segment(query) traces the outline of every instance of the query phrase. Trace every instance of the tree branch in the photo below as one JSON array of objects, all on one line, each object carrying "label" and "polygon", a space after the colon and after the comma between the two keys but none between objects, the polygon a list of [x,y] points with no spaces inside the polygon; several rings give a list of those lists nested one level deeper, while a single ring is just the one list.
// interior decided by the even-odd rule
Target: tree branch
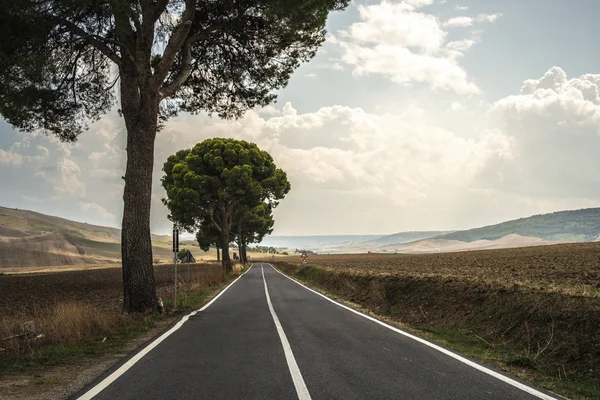
[{"label": "tree branch", "polygon": [[193,70],[192,57],[191,49],[193,44],[194,43],[200,40],[208,39],[212,33],[224,25],[220,23],[215,23],[202,32],[199,32],[189,37],[184,43],[182,47],[182,54],[181,67],[175,76],[168,85],[164,85],[160,91],[161,97],[163,99],[174,95],[180,87],[184,84],[191,74]]},{"label": "tree branch", "polygon": [[172,34],[166,46],[162,57],[155,70],[152,78],[152,82],[155,87],[160,87],[162,84],[174,62],[176,56],[186,40],[191,29],[195,14],[197,0],[185,0],[186,7],[181,17],[181,21]]},{"label": "tree branch", "polygon": [[189,77],[193,69],[192,66],[191,41],[188,39],[184,44],[182,50],[182,54],[181,67],[180,69],[170,83],[162,88],[160,91],[161,100],[162,99],[169,97],[175,94],[177,91]]},{"label": "tree branch", "polygon": [[116,0],[112,0],[110,1],[115,21],[115,25],[117,36],[123,43],[122,49],[127,50],[129,57],[129,61],[135,63],[136,59],[134,56],[136,46],[135,45],[135,40],[136,32],[132,29],[130,21],[131,9],[128,4],[128,2],[120,2]]},{"label": "tree branch", "polygon": [[216,227],[219,232],[222,232],[222,228],[221,227],[217,222],[214,217],[214,215],[211,211],[210,216],[214,226]]},{"label": "tree branch", "polygon": [[169,0],[159,0],[155,3],[154,7],[153,14],[154,21],[157,21],[165,10],[168,4]]},{"label": "tree branch", "polygon": [[[67,28],[73,33],[79,36],[83,40],[87,41],[87,42],[95,47],[107,57],[120,67],[122,64],[122,59],[116,52],[106,45],[105,41],[114,42],[110,40],[98,35],[93,35],[89,34],[84,30],[72,22],[61,18],[59,18],[59,22]],[[116,43],[120,45],[119,41],[114,43]]]}]

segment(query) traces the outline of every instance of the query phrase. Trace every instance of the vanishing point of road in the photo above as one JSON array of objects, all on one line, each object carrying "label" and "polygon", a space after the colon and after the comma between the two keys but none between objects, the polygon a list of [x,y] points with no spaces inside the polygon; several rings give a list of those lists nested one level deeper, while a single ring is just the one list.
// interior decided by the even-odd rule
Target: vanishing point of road
[{"label": "vanishing point of road", "polygon": [[157,339],[77,394],[74,399],[278,399],[416,399],[554,399],[553,395],[523,384],[423,340],[347,308],[301,285],[277,271],[269,264],[253,264],[251,268],[210,303],[199,311],[189,315]]}]

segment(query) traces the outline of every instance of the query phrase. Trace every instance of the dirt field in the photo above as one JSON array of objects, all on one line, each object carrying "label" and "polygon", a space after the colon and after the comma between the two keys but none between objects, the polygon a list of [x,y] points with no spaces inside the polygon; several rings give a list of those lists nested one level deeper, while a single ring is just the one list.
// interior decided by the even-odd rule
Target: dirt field
[{"label": "dirt field", "polygon": [[[0,275],[0,316],[5,317],[17,314],[22,315],[32,314],[39,310],[59,303],[72,301],[89,303],[101,309],[119,309],[122,305],[122,277],[120,268],[106,268],[100,269],[16,275]],[[174,270],[172,265],[159,265],[154,268],[158,295],[165,299],[171,298],[173,289]],[[186,281],[188,265],[178,265],[178,274],[181,281]],[[192,274],[197,268],[214,268],[207,264],[194,264],[189,267]]]},{"label": "dirt field", "polygon": [[383,276],[444,277],[510,287],[517,285],[545,291],[558,291],[563,293],[587,296],[600,297],[600,243],[571,244],[505,249],[469,251],[463,252],[415,255],[395,254],[322,255],[311,255],[308,263],[326,269],[354,274],[362,274]]}]

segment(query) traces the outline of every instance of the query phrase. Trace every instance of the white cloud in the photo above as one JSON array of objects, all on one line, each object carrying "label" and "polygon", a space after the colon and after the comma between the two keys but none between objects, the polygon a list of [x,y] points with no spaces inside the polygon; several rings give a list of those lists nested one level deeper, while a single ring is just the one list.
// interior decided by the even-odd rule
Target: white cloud
[{"label": "white cloud", "polygon": [[454,112],[462,111],[466,109],[465,105],[459,102],[452,102],[450,109]]},{"label": "white cloud", "polygon": [[343,71],[347,68],[338,61],[332,61],[334,62],[330,62],[318,65],[315,67],[322,69],[328,69],[336,71]]},{"label": "white cloud", "polygon": [[496,121],[506,136],[512,137],[515,143],[515,159],[511,162],[491,162],[483,178],[490,178],[493,173],[501,172],[503,176],[502,182],[498,182],[498,187],[505,191],[547,198],[576,198],[595,199],[600,197],[600,177],[597,173],[597,161],[600,157],[600,100],[598,96],[600,80],[600,75],[587,74],[578,78],[568,79],[565,71],[558,67],[553,67],[542,78],[525,81],[520,94],[506,97],[493,104],[489,112],[490,117]]},{"label": "white cloud", "polygon": [[36,150],[37,148],[38,154],[35,156],[31,156],[27,157],[28,161],[32,161],[35,163],[43,163],[50,159],[50,152],[48,148],[44,146],[40,145],[36,145]]},{"label": "white cloud", "polygon": [[494,22],[504,14],[501,13],[496,13],[492,14],[480,14],[476,17],[477,21],[482,22],[488,22],[492,23]]},{"label": "white cloud", "polygon": [[117,226],[117,220],[115,216],[111,213],[98,204],[94,202],[83,202],[83,201],[79,203],[80,205],[80,209],[86,213],[88,217],[87,221],[93,221],[93,223],[106,225],[113,226]]},{"label": "white cloud", "polygon": [[363,43],[376,43],[386,45],[417,47],[427,50],[434,50],[440,48],[446,38],[446,33],[440,26],[435,16],[413,11],[415,9],[405,3],[389,3],[385,1],[379,4],[366,6],[360,4],[358,8],[361,21],[352,24],[344,34],[354,42]]},{"label": "white cloud", "polygon": [[469,81],[466,71],[451,57],[446,58],[414,53],[407,48],[402,47],[378,45],[373,47],[358,46],[350,44],[344,44],[344,59],[347,63],[355,65],[354,74],[358,76],[376,73],[388,76],[392,81],[402,84],[408,84],[412,82],[427,83],[434,89],[452,90],[460,94],[475,94],[480,92],[479,88],[473,83]]},{"label": "white cloud", "polygon": [[[281,115],[265,118],[254,112],[250,112],[241,120],[235,123],[207,120],[202,122],[204,135],[210,137],[224,135],[253,141],[271,153],[277,162],[288,174],[294,183],[300,181],[319,187],[323,190],[334,190],[351,195],[359,189],[366,193],[373,193],[395,203],[409,204],[435,193],[439,187],[465,187],[490,157],[509,157],[512,143],[498,131],[485,132],[478,139],[466,140],[455,133],[429,123],[429,117],[424,110],[412,107],[396,115],[388,114],[379,115],[368,113],[361,109],[341,106],[324,107],[312,113],[299,113],[288,103],[283,106]],[[195,136],[199,121],[179,121],[164,132],[159,148],[165,148],[168,141],[176,136],[182,146],[191,146],[202,139]],[[159,159],[165,159],[168,154],[160,154]]]},{"label": "white cloud", "polygon": [[455,10],[460,11],[466,11],[470,8],[467,6],[456,5],[455,8]]},{"label": "white cloud", "polygon": [[467,27],[472,26],[474,21],[471,17],[464,16],[460,16],[458,17],[454,17],[449,19],[443,23],[444,28],[445,27]]},{"label": "white cloud", "polygon": [[119,146],[112,143],[104,143],[98,151],[91,152],[88,156],[91,168],[89,172],[93,177],[100,178],[113,178],[122,176],[124,171],[124,165],[126,157],[125,151],[122,150]]},{"label": "white cloud", "polygon": [[464,55],[464,53],[477,43],[476,41],[471,39],[462,40],[450,42],[446,45],[446,49],[448,57],[453,58],[453,59]]},{"label": "white cloud", "polygon": [[[437,17],[420,11],[418,7],[432,2],[409,2],[392,3],[384,1],[379,4],[358,6],[360,20],[354,23],[346,30],[341,32],[333,43],[342,50],[342,61],[353,68],[353,74],[358,77],[373,74],[382,75],[399,84],[419,83],[428,85],[435,90],[448,90],[461,94],[479,94],[479,89],[469,78],[463,67],[457,62],[457,58],[472,46],[473,40],[465,40],[449,43],[450,47],[445,46],[447,32]],[[447,27],[465,26],[473,21],[468,17],[459,17],[449,21]]]},{"label": "white cloud", "polygon": [[85,196],[85,184],[81,179],[81,169],[74,161],[65,158],[57,162],[56,168],[57,176],[54,181],[54,188],[55,194],[59,197],[81,197]]},{"label": "white cloud", "polygon": [[405,0],[404,2],[409,5],[415,8],[420,8],[425,6],[430,5],[434,3],[434,0]]},{"label": "white cloud", "polygon": [[23,162],[23,157],[21,154],[13,152],[14,151],[7,151],[0,149],[0,165],[17,166],[21,165]]}]

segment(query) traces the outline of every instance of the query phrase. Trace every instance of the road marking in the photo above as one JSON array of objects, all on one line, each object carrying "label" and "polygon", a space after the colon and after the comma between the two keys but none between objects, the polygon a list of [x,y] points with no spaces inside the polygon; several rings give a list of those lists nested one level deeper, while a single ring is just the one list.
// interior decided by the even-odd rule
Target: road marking
[{"label": "road marking", "polygon": [[[273,265],[268,264],[277,272],[287,278],[308,290],[345,309],[391,330],[428,346],[449,356],[469,366],[511,385],[540,399],[547,400],[557,400],[557,398],[544,393],[487,368],[463,357],[435,344],[385,323],[351,308],[336,301],[308,287],[296,280],[279,271]],[[263,274],[264,277],[264,269]]]},{"label": "road marking", "polygon": [[79,400],[89,400],[98,394],[121,376],[135,364],[169,336],[179,329],[189,318],[206,309],[212,304],[236,282],[251,269],[252,266],[224,289],[208,303],[198,310],[192,312],[184,317],[175,325],[139,352],[115,371],[84,394],[77,399]]},{"label": "road marking", "polygon": [[279,320],[272,305],[266,280],[264,274],[264,269],[261,263],[261,268],[264,284],[266,297],[268,305],[270,311],[277,329],[280,339],[282,343],[286,359],[296,390],[299,400],[310,400],[311,398],[301,373],[294,357],[291,347]]}]

